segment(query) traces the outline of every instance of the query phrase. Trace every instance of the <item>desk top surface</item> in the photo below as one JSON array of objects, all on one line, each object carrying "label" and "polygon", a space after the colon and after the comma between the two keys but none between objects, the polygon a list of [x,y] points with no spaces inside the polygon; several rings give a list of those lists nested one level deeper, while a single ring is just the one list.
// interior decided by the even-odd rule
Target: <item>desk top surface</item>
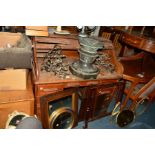
[{"label": "desk top surface", "polygon": [[[115,66],[115,70],[114,72],[110,72],[105,69],[104,67],[98,66],[100,70],[100,72],[97,77],[98,78],[91,80],[93,79],[83,79],[78,77],[71,74],[69,75],[65,78],[64,79],[59,77],[59,76],[54,75],[52,72],[41,71],[41,66],[43,62],[43,59],[39,59],[38,63],[39,73],[39,79],[37,80],[35,80],[35,84],[52,84],[69,83],[84,83],[86,84],[96,82],[101,82],[109,79],[110,80],[117,80],[121,78],[123,73],[123,68],[121,64],[117,61],[115,54],[113,50],[103,50],[104,54],[108,54],[109,55],[111,59],[110,58],[110,63],[114,65]],[[70,64],[73,62],[78,60],[79,58],[77,53],[75,52],[77,51],[72,51],[76,54],[75,55],[71,57],[68,57],[64,60]]]}]

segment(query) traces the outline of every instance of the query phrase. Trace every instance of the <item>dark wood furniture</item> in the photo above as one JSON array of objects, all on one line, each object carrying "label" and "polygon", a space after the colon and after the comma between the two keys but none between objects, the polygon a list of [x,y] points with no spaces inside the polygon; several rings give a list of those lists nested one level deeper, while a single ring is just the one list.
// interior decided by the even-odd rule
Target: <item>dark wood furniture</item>
[{"label": "dark wood furniture", "polygon": [[[147,37],[139,33],[138,34],[133,32],[127,33],[128,32],[123,32],[121,38],[120,37],[120,42],[122,45],[122,49],[120,55],[120,62],[123,64],[124,70],[123,78],[125,82],[129,84],[125,89],[124,92],[126,95],[126,96],[121,106],[121,110],[122,109],[126,108],[126,105],[129,99],[130,99],[133,101],[132,105],[133,103],[132,107],[136,107],[136,103],[137,97],[134,97],[133,93],[138,85],[148,83],[155,75],[155,56],[154,58],[155,50],[155,40],[152,38]],[[124,52],[130,52],[125,49],[128,47],[134,49],[135,51],[134,55],[130,56],[124,56]]]},{"label": "dark wood furniture", "polygon": [[125,49],[124,51],[125,46],[131,47],[137,49],[147,52],[154,54],[155,54],[155,38],[150,37],[140,33],[136,32],[132,32],[128,33],[129,32],[122,32],[122,34],[120,38],[120,41],[123,46],[122,50],[121,51],[119,56],[122,56],[120,57],[124,56],[124,55]]},{"label": "dark wood furniture", "polygon": [[76,126],[78,121],[85,120],[85,128],[87,128],[89,121],[102,117],[109,114],[107,108],[116,92],[119,85],[119,81],[122,77],[123,69],[122,65],[117,61],[113,47],[110,41],[105,39],[103,40],[105,43],[104,50],[99,53],[105,53],[110,56],[111,63],[115,65],[115,70],[112,74],[105,69],[101,70],[99,74],[96,79],[85,80],[70,74],[68,78],[62,79],[57,76],[52,75],[52,73],[46,72],[42,72],[40,68],[43,61],[45,55],[49,50],[53,48],[54,44],[58,44],[63,48],[62,53],[67,56],[66,60],[70,63],[74,61],[79,59],[79,56],[77,50],[79,48],[79,44],[76,36],[72,35],[61,36],[63,35],[51,35],[48,37],[35,37],[33,41],[34,51],[34,55],[33,74],[35,89],[35,101],[36,99],[35,108],[35,112],[37,116],[41,118],[44,128],[49,128],[49,126],[48,101],[53,101],[53,98],[58,99],[70,94],[71,95],[73,91],[81,100],[81,105],[75,101],[71,108],[76,116],[76,120],[74,126]]},{"label": "dark wood furniture", "polygon": [[[121,56],[125,55],[126,54],[125,50],[120,46],[122,46],[119,41],[121,35],[123,34],[123,38],[124,36],[126,39],[126,43],[128,44],[128,48],[130,47],[129,45],[131,44],[131,47],[138,48],[136,49],[146,50],[150,52],[150,49],[152,48],[154,48],[154,40],[153,38],[155,33],[154,32],[155,28],[150,26],[108,26],[110,27],[105,26],[101,26],[100,29],[99,35],[109,39],[112,41],[116,52],[116,55]],[[148,47],[149,45],[150,47]],[[150,48],[148,49],[146,48]],[[129,54],[128,52],[127,54]],[[153,49],[151,50],[152,51]]]}]

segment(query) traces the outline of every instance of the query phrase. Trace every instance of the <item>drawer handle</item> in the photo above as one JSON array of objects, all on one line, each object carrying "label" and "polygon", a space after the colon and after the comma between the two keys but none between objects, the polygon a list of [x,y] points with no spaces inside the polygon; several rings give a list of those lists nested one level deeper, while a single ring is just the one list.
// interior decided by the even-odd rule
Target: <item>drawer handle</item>
[{"label": "drawer handle", "polygon": [[105,101],[107,101],[111,98],[109,97],[107,97],[106,96]]},{"label": "drawer handle", "polygon": [[99,89],[99,94],[107,94],[112,93],[110,91],[100,90]]},{"label": "drawer handle", "polygon": [[52,88],[46,88],[40,87],[40,90],[46,92],[50,92],[62,90],[64,89]]}]

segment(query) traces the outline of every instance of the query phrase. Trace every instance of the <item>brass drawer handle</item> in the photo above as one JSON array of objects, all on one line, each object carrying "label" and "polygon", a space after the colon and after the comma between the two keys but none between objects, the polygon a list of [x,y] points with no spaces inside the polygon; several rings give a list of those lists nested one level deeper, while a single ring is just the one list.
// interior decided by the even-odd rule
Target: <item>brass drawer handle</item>
[{"label": "brass drawer handle", "polygon": [[111,98],[109,97],[107,97],[106,96],[105,101],[107,101]]},{"label": "brass drawer handle", "polygon": [[64,89],[52,88],[46,88],[40,87],[40,91],[46,92],[50,92],[62,90]]},{"label": "brass drawer handle", "polygon": [[111,91],[101,90],[100,89],[98,93],[101,94],[107,94],[111,93]]}]

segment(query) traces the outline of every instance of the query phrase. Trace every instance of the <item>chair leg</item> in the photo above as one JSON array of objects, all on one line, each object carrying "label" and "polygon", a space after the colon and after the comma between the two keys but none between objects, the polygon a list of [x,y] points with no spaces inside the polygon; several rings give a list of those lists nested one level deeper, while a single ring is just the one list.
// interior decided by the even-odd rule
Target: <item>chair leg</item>
[{"label": "chair leg", "polygon": [[149,101],[149,97],[145,96],[147,97],[144,97],[138,100],[138,98],[135,98],[130,106],[130,108],[129,109],[133,111],[135,111],[138,107],[139,105],[144,103],[145,102]]},{"label": "chair leg", "polygon": [[123,96],[126,82],[123,78],[118,84],[117,88],[118,90],[116,97],[115,101],[116,99],[116,103],[120,102],[121,103],[123,99]]},{"label": "chair leg", "polygon": [[129,108],[130,109],[128,110],[135,111],[137,107],[137,102],[135,101],[133,101],[130,106]]},{"label": "chair leg", "polygon": [[131,84],[130,88],[126,97],[121,105],[120,110],[122,111],[126,106],[131,94],[132,94],[132,93],[134,89],[137,84],[138,83],[135,83]]}]

